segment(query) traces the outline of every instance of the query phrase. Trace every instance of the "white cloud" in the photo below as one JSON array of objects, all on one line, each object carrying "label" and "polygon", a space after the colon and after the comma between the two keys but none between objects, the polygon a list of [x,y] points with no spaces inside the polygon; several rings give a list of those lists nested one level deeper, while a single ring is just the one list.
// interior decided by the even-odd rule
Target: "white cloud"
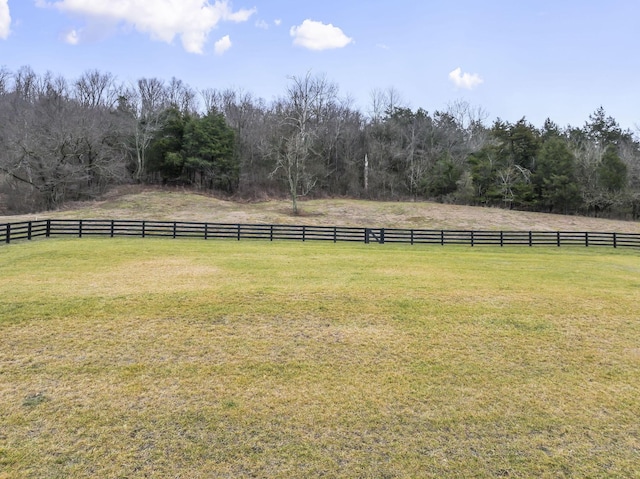
[{"label": "white cloud", "polygon": [[320,22],[307,19],[299,26],[295,26],[290,29],[290,34],[294,39],[294,44],[306,48],[313,50],[324,50],[329,49],[342,48],[353,42],[353,39],[345,35],[341,29],[330,24],[324,24]]},{"label": "white cloud", "polygon": [[79,30],[72,29],[64,35],[64,41],[69,44],[72,45],[76,45],[79,43],[80,39],[80,35],[78,31]]},{"label": "white cloud", "polygon": [[[232,13],[231,12],[223,18],[224,20],[231,21],[238,23],[244,22],[248,20],[251,16],[257,12],[257,10],[255,7],[251,9],[242,9],[236,12]],[[223,0],[221,1],[216,1],[215,5],[222,4],[228,9],[228,0]],[[205,3],[209,3],[207,0]]]},{"label": "white cloud", "polygon": [[8,0],[0,0],[0,39],[7,39],[10,33],[11,19],[8,3]]},{"label": "white cloud", "polygon": [[228,34],[217,41],[214,46],[215,53],[218,55],[221,55],[231,48],[232,44],[232,43]]},{"label": "white cloud", "polygon": [[269,25],[266,21],[261,19],[256,21],[255,24],[256,27],[266,30],[269,29]]},{"label": "white cloud", "polygon": [[282,22],[282,20],[281,19],[278,19],[274,20],[274,25],[276,26],[280,26]]},{"label": "white cloud", "polygon": [[38,2],[38,6],[51,6],[65,12],[114,23],[124,23],[132,26],[140,32],[149,34],[152,39],[171,43],[175,36],[180,36],[184,49],[191,53],[202,53],[210,31],[222,21],[245,22],[256,12],[256,8],[250,9],[232,10],[229,0],[216,0],[212,3],[208,0],[59,0],[51,2]]},{"label": "white cloud", "polygon": [[456,86],[456,87],[470,90],[476,87],[485,81],[477,74],[462,73],[461,67],[459,67],[449,73],[449,78]]}]

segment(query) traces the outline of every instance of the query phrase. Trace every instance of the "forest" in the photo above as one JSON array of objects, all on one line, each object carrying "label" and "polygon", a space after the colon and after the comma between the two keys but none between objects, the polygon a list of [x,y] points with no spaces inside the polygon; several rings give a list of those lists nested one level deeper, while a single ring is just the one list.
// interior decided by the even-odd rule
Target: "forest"
[{"label": "forest", "polygon": [[440,112],[409,107],[394,88],[372,91],[365,112],[324,75],[290,76],[281,96],[268,102],[245,91],[233,89],[194,89],[179,79],[142,78],[132,84],[123,83],[110,73],[91,69],[73,81],[49,72],[40,75],[27,66],[14,71],[0,68],[0,215],[55,209],[67,201],[97,198],[110,186],[133,183],[181,186],[235,198],[258,199],[289,196],[293,213],[297,213],[299,198],[325,196],[391,200],[410,199],[556,213],[614,217],[637,220],[640,216],[640,138],[630,130],[625,130],[599,106],[581,126],[559,126],[548,118],[540,128],[523,118],[513,124],[499,118],[489,122],[485,111],[464,101],[456,101]]}]

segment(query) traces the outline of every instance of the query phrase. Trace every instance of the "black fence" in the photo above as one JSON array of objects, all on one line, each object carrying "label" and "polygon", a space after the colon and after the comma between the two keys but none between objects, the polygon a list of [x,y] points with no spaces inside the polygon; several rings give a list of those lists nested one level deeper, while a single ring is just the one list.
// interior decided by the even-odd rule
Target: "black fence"
[{"label": "black fence", "polygon": [[640,248],[640,234],[608,232],[516,231],[425,230],[421,229],[333,227],[300,225],[238,224],[123,220],[78,220],[50,219],[44,220],[0,224],[0,243],[8,243],[18,240],[67,236],[81,237],[88,236],[120,237],[124,236],[217,239],[244,239],[314,241],[377,243],[431,244],[446,245],[456,244],[473,246],[480,245],[507,246],[511,245],[530,246],[599,246]]}]

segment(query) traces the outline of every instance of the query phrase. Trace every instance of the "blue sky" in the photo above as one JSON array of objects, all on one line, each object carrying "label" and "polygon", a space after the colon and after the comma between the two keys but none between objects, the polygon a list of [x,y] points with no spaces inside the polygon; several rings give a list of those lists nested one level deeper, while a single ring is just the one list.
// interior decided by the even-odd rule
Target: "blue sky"
[{"label": "blue sky", "polygon": [[27,64],[40,74],[49,70],[73,80],[90,68],[112,73],[122,82],[133,82],[141,77],[178,78],[195,88],[241,88],[268,101],[284,94],[290,76],[302,76],[309,72],[325,75],[355,100],[356,106],[367,112],[372,90],[393,87],[411,108],[421,107],[431,112],[461,99],[485,110],[490,122],[499,117],[512,123],[524,116],[538,127],[549,117],[561,126],[581,126],[600,105],[625,128],[635,129],[640,123],[640,0],[447,1],[443,0],[241,0],[225,1],[205,0],[0,0],[0,65],[14,71]]}]

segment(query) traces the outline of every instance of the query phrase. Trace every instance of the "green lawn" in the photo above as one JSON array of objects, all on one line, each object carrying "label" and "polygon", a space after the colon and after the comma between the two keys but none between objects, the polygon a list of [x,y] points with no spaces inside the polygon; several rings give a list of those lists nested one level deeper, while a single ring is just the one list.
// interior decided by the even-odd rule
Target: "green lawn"
[{"label": "green lawn", "polygon": [[137,477],[211,478],[216,477],[637,477],[640,460],[640,259],[638,251],[588,248],[496,248],[151,239],[53,239],[0,246],[0,478]]}]

